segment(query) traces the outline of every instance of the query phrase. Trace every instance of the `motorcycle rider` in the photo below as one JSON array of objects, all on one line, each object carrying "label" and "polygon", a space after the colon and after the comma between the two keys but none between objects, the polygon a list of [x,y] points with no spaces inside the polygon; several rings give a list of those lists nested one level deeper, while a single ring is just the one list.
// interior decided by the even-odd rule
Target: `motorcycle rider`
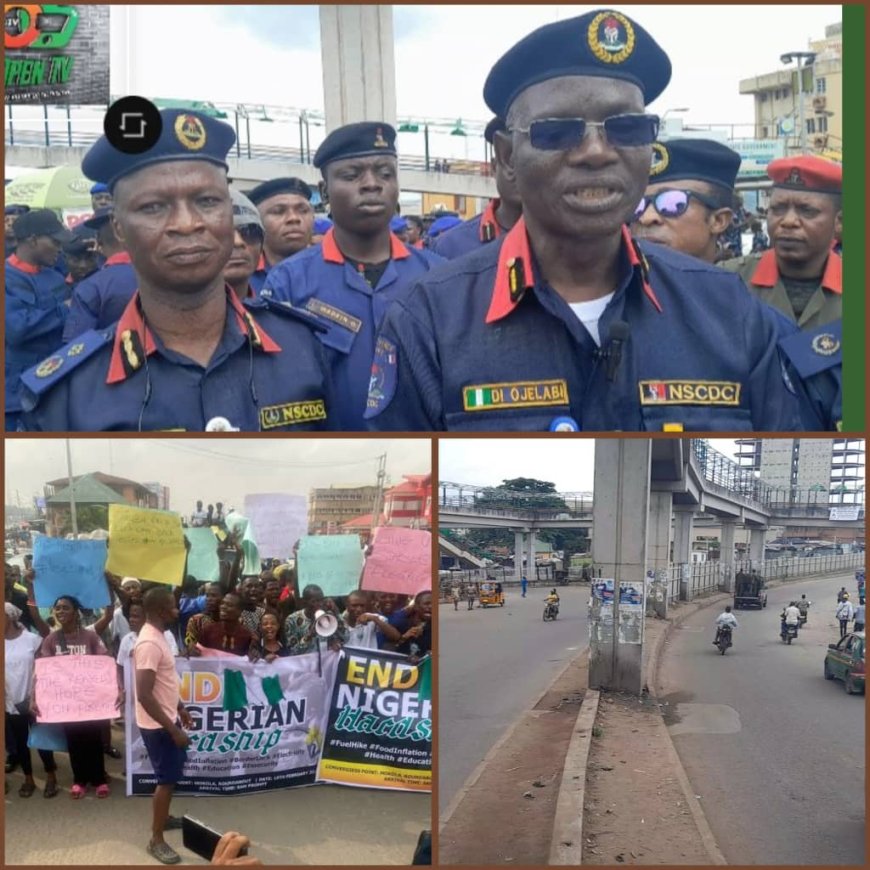
[{"label": "motorcycle rider", "polygon": [[781,636],[786,639],[787,627],[792,625],[798,628],[800,621],[800,611],[795,601],[791,601],[789,605],[784,609],[781,615]]},{"label": "motorcycle rider", "polygon": [[555,588],[552,588],[546,599],[547,604],[551,606],[555,612],[558,616],[559,610],[560,598]]},{"label": "motorcycle rider", "polygon": [[801,617],[800,621],[803,626],[807,621],[808,609],[812,602],[808,600],[805,594],[803,594],[800,600],[796,602],[796,605],[800,611]]},{"label": "motorcycle rider", "polygon": [[716,630],[716,636],[713,642],[714,646],[718,644],[720,638],[721,630],[724,628],[731,630],[739,625],[735,616],[733,615],[731,605],[725,606],[725,611],[717,617],[715,622]]}]

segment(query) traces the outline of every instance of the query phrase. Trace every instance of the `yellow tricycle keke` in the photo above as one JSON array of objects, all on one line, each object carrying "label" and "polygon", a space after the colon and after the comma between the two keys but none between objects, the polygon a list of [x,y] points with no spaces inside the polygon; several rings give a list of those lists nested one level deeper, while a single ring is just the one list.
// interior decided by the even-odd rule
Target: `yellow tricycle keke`
[{"label": "yellow tricycle keke", "polygon": [[504,595],[502,589],[502,584],[498,582],[487,581],[480,584],[479,601],[481,607],[485,607],[490,605],[497,606],[504,606]]}]

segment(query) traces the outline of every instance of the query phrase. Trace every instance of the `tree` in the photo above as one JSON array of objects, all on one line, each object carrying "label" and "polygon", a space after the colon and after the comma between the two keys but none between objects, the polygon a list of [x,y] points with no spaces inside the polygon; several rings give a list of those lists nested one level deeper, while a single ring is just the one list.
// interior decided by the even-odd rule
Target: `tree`
[{"label": "tree", "polygon": [[[77,529],[79,533],[87,533],[99,529],[108,529],[108,505],[81,505],[76,508]],[[68,509],[64,510],[63,521],[59,525],[58,533],[61,537],[73,532],[72,527],[71,514]]]}]

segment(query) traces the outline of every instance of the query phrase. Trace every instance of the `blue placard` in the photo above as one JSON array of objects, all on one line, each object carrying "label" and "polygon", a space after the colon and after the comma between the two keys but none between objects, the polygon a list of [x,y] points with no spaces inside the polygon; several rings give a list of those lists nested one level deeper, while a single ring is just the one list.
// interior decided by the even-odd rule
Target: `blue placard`
[{"label": "blue placard", "polygon": [[34,541],[33,566],[35,573],[34,591],[38,607],[50,607],[61,595],[71,595],[76,597],[83,607],[91,609],[105,607],[110,601],[108,588],[104,573],[107,554],[106,541],[72,540],[42,536]]}]

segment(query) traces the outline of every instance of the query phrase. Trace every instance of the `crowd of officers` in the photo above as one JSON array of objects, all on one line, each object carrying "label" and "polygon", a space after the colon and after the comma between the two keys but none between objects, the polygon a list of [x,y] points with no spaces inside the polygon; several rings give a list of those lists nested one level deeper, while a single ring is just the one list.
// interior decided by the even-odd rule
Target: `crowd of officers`
[{"label": "crowd of officers", "polygon": [[400,215],[395,129],[385,122],[355,123],[331,131],[314,156],[330,218],[316,217],[309,185],[297,178],[273,178],[244,193],[228,182],[226,158],[236,138],[231,126],[197,112],[163,109],[161,138],[143,154],[123,154],[102,137],[83,158],[82,170],[93,182],[94,216],[70,234],[50,211],[7,206],[6,316],[6,430],[377,431],[826,431],[841,427],[841,166],[816,156],[785,157],[768,164],[772,188],[766,216],[770,247],[757,224],[752,254],[732,257],[743,213],[734,191],[740,156],[720,142],[691,138],[657,141],[659,119],[644,110],[670,82],[671,62],[649,33],[622,12],[598,11],[538,28],[507,51],[490,71],[482,94],[494,116],[486,131],[499,197],[469,222],[445,215],[433,223]]}]

